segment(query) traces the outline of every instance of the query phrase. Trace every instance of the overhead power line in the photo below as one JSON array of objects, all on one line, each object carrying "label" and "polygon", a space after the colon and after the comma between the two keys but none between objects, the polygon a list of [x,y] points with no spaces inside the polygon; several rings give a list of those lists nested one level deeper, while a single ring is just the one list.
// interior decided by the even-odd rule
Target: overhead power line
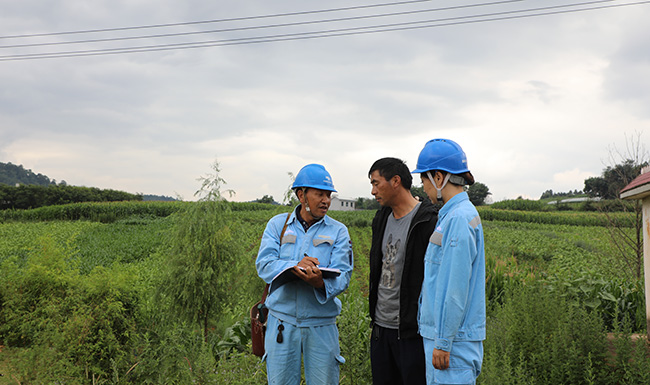
[{"label": "overhead power line", "polygon": [[[479,7],[500,5],[525,1],[527,0],[505,0],[488,3],[483,3],[425,9],[376,14],[325,19],[293,22],[242,27],[236,27],[213,30],[201,31],[181,32],[160,34],[119,37],[96,39],[79,40],[42,43],[34,43],[0,46],[0,49],[5,48],[19,48],[76,44],[119,41],[142,39],[168,37],[174,37],[194,35],[241,31],[250,30],[276,28],[339,22],[359,20],[384,17],[398,16],[455,10]],[[600,0],[596,3],[616,1],[614,0]]]},{"label": "overhead power line", "polygon": [[[357,27],[344,28],[328,30],[260,36],[185,43],[166,44],[147,46],[120,48],[56,52],[0,56],[0,61],[2,61],[72,57],[162,51],[234,45],[251,44],[333,37],[408,30],[508,20],[543,16],[572,13],[638,5],[650,4],[650,0],[621,4],[604,5],[572,9],[560,9],[562,8],[582,6],[614,1],[615,0],[599,0],[594,1],[556,6],[507,11],[484,14],[453,17],[448,18]],[[538,12],[521,15],[513,15],[526,12]]]},{"label": "overhead power line", "polygon": [[28,34],[18,35],[0,36],[0,39],[36,37],[63,35],[109,32],[131,30],[148,29],[169,27],[195,25],[227,22],[252,20],[261,19],[314,14],[365,9],[418,3],[429,2],[434,0],[410,0],[395,2],[347,7],[295,12],[274,14],[253,16],[240,17],[209,20],[159,24],[137,26],[96,29],[60,32]]}]

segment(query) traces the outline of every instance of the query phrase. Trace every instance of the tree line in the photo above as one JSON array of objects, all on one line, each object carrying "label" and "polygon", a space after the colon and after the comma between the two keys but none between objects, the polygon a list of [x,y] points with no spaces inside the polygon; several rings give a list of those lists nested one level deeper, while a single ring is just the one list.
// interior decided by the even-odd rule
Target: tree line
[{"label": "tree line", "polygon": [[[46,175],[34,173],[31,169],[26,169],[21,165],[0,162],[0,210],[9,209],[31,209],[45,206],[87,202],[143,201],[146,197],[141,194],[133,194],[111,189],[102,189],[91,187],[70,186],[63,180],[58,183],[55,179],[51,179]],[[173,198],[163,199],[157,196],[147,196],[147,200],[174,200]]]},{"label": "tree line", "polygon": [[577,190],[577,189],[573,191],[569,190],[568,192],[555,192],[551,189],[549,189],[542,193],[541,197],[540,195],[540,200],[542,199],[553,198],[560,198],[576,196],[580,196],[584,194],[584,192],[582,191]]},{"label": "tree line", "polygon": [[640,174],[642,169],[648,165],[648,161],[640,161],[632,159],[625,159],[624,161],[613,166],[607,166],[602,172],[602,176],[589,178],[584,181],[584,192],[590,196],[595,197],[600,197],[604,199],[618,199],[620,190],[622,189]]},{"label": "tree line", "polygon": [[91,187],[85,187],[61,185],[50,185],[46,186],[36,185],[27,185],[11,186],[0,183],[0,210],[9,209],[31,209],[46,206],[85,202],[139,201],[143,200],[142,194],[132,194],[121,191],[109,189],[102,189]]}]

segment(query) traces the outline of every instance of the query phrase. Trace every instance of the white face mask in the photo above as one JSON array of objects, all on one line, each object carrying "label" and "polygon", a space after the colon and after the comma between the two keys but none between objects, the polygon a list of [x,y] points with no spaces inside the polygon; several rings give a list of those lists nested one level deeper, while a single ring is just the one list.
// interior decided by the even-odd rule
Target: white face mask
[{"label": "white face mask", "polygon": [[440,188],[437,187],[436,183],[435,183],[430,171],[427,171],[427,176],[430,181],[435,189],[437,190],[437,197],[438,201],[442,201],[442,191],[448,182],[451,175],[451,174],[447,173]]}]

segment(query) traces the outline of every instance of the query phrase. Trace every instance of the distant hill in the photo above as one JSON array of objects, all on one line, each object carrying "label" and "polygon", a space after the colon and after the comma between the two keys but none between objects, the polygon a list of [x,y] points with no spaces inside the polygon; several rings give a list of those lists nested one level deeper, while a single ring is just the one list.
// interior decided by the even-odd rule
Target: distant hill
[{"label": "distant hill", "polygon": [[[26,169],[21,165],[15,165],[11,163],[4,163],[0,162],[0,184],[5,184],[11,186],[15,186],[16,184],[35,185],[44,186],[55,185],[57,182],[42,174],[36,174],[30,169]],[[65,185],[65,180],[60,183]]]},{"label": "distant hill", "polygon": [[[57,186],[57,181],[39,173],[37,174],[30,169],[26,169],[21,165],[15,165],[10,162],[6,163],[0,162],[0,185],[7,185],[13,187],[19,184],[22,185],[34,185],[47,187],[48,186]],[[168,196],[147,194],[142,196],[142,200],[147,201],[176,201],[176,199]],[[68,184],[63,180],[58,183],[59,186],[65,186]]]}]

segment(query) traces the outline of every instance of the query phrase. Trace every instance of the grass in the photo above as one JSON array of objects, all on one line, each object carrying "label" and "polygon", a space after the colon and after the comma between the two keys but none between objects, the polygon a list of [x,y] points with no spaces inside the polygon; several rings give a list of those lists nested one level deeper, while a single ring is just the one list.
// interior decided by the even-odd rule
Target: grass
[{"label": "grass", "polygon": [[614,257],[616,251],[611,243],[607,229],[599,226],[580,226],[500,221],[484,221],[484,230],[486,242],[486,257],[498,260],[506,260],[513,259],[520,267],[553,275],[558,274],[570,277],[580,276],[585,272],[591,272],[609,280],[623,276],[632,280],[633,273],[626,270]]},{"label": "grass", "polygon": [[[493,262],[490,266],[507,280],[518,274],[522,277],[536,280],[550,274],[560,275],[568,279],[589,272],[595,272],[609,281],[622,276],[621,270],[612,260],[611,246],[605,227],[574,225],[580,222],[593,223],[598,213],[514,213],[507,210],[501,213],[504,218],[510,216],[512,220],[484,219],[487,260]],[[33,221],[13,220],[0,223],[0,261],[13,255],[25,259],[34,254],[40,238],[46,235],[59,245],[66,247],[78,261],[83,278],[98,266],[113,271],[128,269],[139,272],[135,285],[146,285],[143,281],[152,280],[159,265],[163,264],[167,255],[161,250],[173,227],[174,219],[142,213],[125,217],[115,216],[114,221],[65,220]],[[354,383],[367,375],[367,346],[358,341],[367,342],[368,323],[367,316],[368,257],[371,235],[370,225],[375,211],[332,212],[331,216],[348,225],[354,248],[355,267],[350,288],[343,297],[344,313],[340,318],[341,346],[349,362],[342,370],[343,383]],[[273,206],[261,206],[256,211],[253,206],[239,205],[237,209],[237,219],[243,224],[237,240],[244,243],[245,257],[253,261],[259,245],[259,238],[269,217],[290,208]],[[236,380],[244,381],[245,375],[252,373],[263,382],[265,378],[257,361],[246,352],[234,354],[219,370],[240,370]],[[9,361],[22,351],[17,348],[5,348],[0,351],[0,385],[20,383],[11,377]],[[520,221],[528,217],[536,221],[547,214],[560,224]],[[153,305],[143,292],[139,311],[150,311]],[[242,320],[239,309],[230,309],[232,320]],[[482,209],[480,215],[496,210]],[[240,306],[247,309],[248,302]],[[146,365],[140,364],[137,371]]]},{"label": "grass", "polygon": [[16,385],[21,384],[13,377],[13,371],[9,365],[9,363],[11,356],[11,350],[1,345],[0,346],[0,385]]}]

